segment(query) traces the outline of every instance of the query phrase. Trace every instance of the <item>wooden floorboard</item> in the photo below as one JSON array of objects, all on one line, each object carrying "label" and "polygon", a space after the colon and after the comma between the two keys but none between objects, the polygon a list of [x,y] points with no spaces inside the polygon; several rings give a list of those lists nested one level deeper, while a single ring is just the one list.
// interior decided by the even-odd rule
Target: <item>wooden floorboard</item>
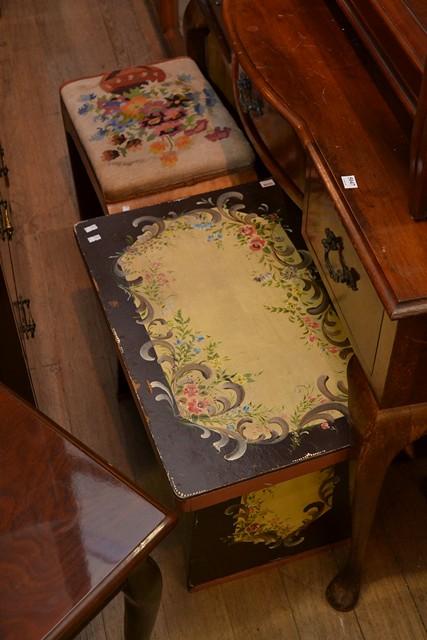
[{"label": "wooden floorboard", "polygon": [[[165,55],[148,7],[139,0],[0,0],[2,12],[0,20],[0,134],[9,164],[16,236],[13,244],[18,278],[22,293],[31,297],[38,337],[28,343],[29,359],[40,408],[159,499],[170,503],[170,493],[161,475],[130,397],[116,398],[116,360],[113,346],[74,240],[72,228],[78,217],[59,109],[58,88],[63,81],[117,67],[157,61]],[[343,549],[324,553],[259,574],[191,594],[185,589],[184,562],[177,530],[154,552],[164,575],[164,594],[153,640],[274,640],[285,639],[418,640],[426,636],[427,616],[427,526],[426,501],[418,482],[423,475],[422,460],[393,466],[385,487],[373,539],[366,583],[358,609],[348,614],[338,614],[327,606],[322,592],[342,559]],[[79,636],[80,640],[122,640],[122,600],[119,595]]]}]

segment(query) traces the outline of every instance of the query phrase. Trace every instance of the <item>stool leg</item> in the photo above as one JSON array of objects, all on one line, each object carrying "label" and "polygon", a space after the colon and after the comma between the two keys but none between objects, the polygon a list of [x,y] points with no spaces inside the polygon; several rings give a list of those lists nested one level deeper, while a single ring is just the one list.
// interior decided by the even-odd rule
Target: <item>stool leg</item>
[{"label": "stool leg", "polygon": [[162,579],[160,569],[156,563],[152,558],[148,557],[140,566],[136,568],[128,578],[123,588],[125,600],[124,637],[125,640],[149,640],[155,623],[160,603],[162,587]]},{"label": "stool leg", "polygon": [[70,134],[66,131],[66,138],[75,191],[80,214],[80,219],[83,220],[104,215],[104,212],[85,168],[82,162],[78,151]]},{"label": "stool leg", "polygon": [[128,382],[124,373],[123,368],[119,360],[117,360],[117,398],[119,401],[129,396],[130,390]]},{"label": "stool leg", "polygon": [[179,28],[179,4],[178,0],[157,0],[157,8],[161,29],[171,54],[175,55],[184,55],[184,47]]},{"label": "stool leg", "polygon": [[184,14],[183,27],[187,55],[195,60],[203,73],[208,76],[206,54],[206,45],[207,37],[209,33],[209,29],[204,16],[200,9],[197,0],[190,0],[188,5]]}]

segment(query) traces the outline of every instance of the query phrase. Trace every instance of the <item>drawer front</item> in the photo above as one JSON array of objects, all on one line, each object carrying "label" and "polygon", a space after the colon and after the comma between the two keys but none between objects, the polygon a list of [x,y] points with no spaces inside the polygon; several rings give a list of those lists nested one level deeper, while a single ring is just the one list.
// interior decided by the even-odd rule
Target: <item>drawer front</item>
[{"label": "drawer front", "polygon": [[242,70],[238,69],[236,73],[237,95],[240,115],[246,131],[248,135],[262,159],[287,193],[301,207],[305,181],[305,153],[297,135],[289,123],[256,89],[249,78]]},{"label": "drawer front", "polygon": [[312,176],[307,185],[304,209],[304,237],[312,252],[314,259],[338,313],[347,329],[353,347],[367,375],[372,376],[382,323],[385,313],[382,305],[339,218],[338,214],[328,193],[320,179]]}]

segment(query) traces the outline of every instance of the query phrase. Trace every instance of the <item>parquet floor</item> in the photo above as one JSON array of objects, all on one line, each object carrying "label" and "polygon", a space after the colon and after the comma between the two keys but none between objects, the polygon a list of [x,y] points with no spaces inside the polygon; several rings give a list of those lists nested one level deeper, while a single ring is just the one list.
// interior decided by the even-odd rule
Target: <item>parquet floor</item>
[{"label": "parquet floor", "polygon": [[[21,290],[31,298],[38,336],[28,344],[30,365],[41,409],[161,500],[169,500],[130,400],[117,401],[115,391],[116,365],[112,344],[74,241],[72,228],[78,217],[59,110],[58,87],[65,80],[142,62],[155,62],[164,53],[145,0],[0,0],[0,134],[8,159],[15,227],[14,253]],[[356,611],[340,615],[328,607],[322,594],[344,551],[332,551],[191,595],[185,590],[183,558],[177,532],[170,536],[155,554],[164,575],[164,596],[153,640],[277,640],[347,639],[356,640],[420,640],[427,637],[427,502],[420,489],[420,479],[426,475],[426,458],[394,464],[387,479],[370,547],[365,586]],[[80,640],[118,640],[122,638],[121,623],[122,604],[120,595],[80,634]]]}]

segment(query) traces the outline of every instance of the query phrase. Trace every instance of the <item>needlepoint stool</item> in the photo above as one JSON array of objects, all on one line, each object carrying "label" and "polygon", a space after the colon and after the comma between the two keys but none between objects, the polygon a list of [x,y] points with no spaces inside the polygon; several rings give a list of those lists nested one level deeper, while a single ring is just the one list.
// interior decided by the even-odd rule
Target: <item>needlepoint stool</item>
[{"label": "needlepoint stool", "polygon": [[190,58],[180,57],[156,64],[131,67],[65,83],[61,89],[61,101],[64,121],[82,217],[97,214],[92,208],[94,198],[88,200],[84,193],[89,177],[105,214],[154,203],[146,197],[156,194],[155,201],[171,199],[170,191],[175,198],[190,194],[189,186],[200,183],[199,193],[207,181],[230,174],[236,178],[233,182],[214,184],[219,187],[241,182],[253,177],[254,153],[240,130],[196,65]]}]

